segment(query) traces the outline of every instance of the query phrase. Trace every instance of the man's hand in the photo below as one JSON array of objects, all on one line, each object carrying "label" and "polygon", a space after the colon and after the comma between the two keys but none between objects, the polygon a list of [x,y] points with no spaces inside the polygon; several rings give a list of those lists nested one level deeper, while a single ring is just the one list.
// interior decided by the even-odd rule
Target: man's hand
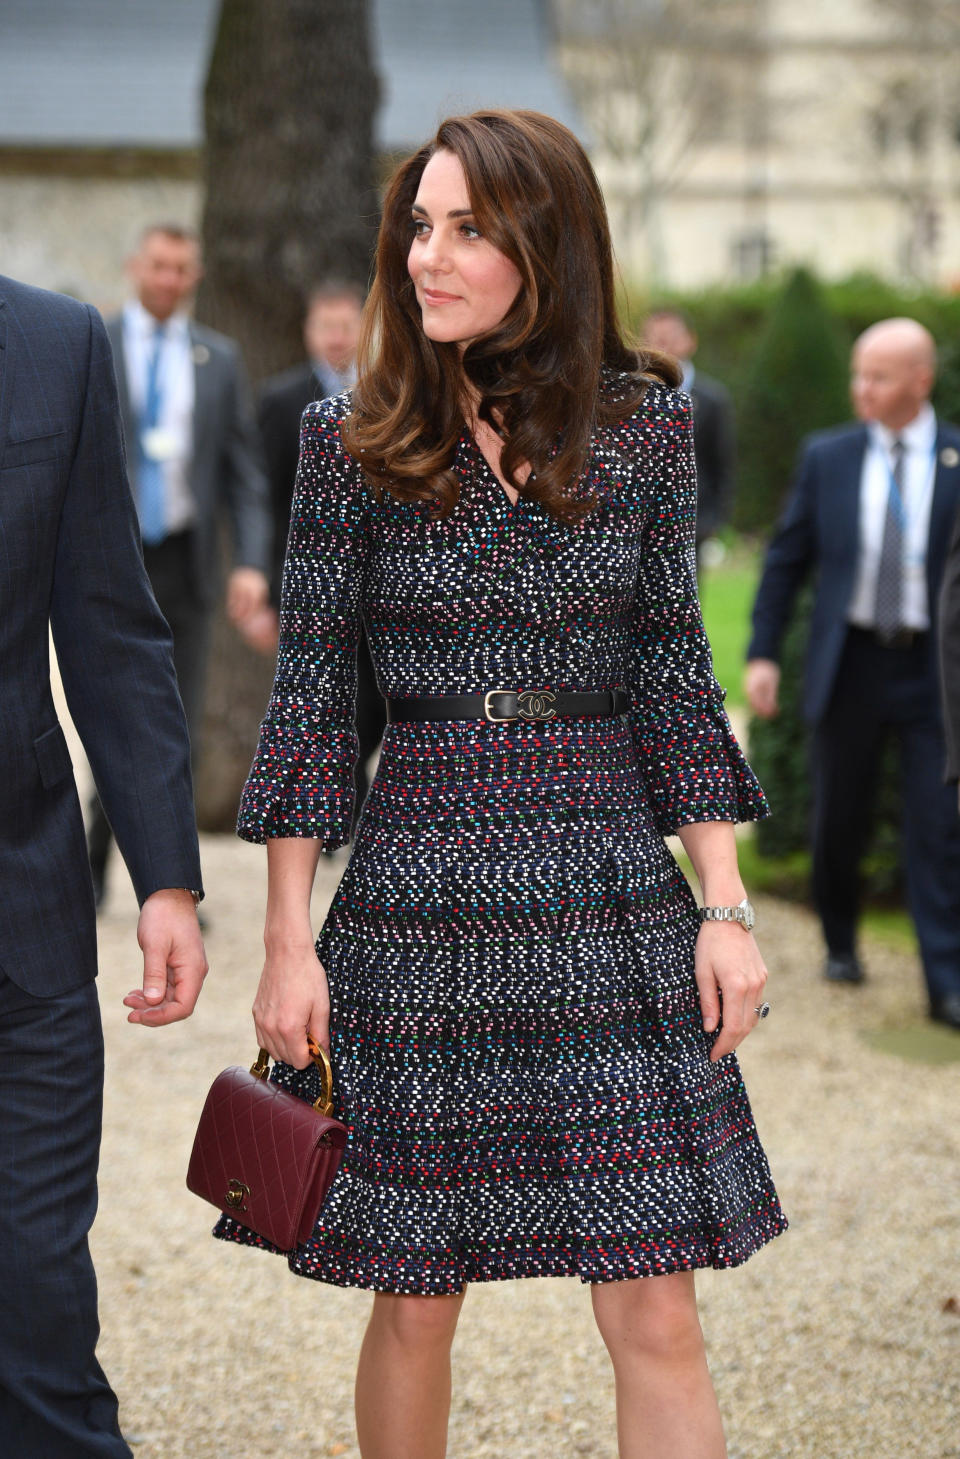
[{"label": "man's hand", "polygon": [[160,1026],[189,1017],[197,1001],[208,968],[192,893],[179,889],[161,889],[148,896],[142,907],[136,936],[144,955],[143,987],[130,992],[122,1002],[131,1009],[127,1021],[152,1026]]},{"label": "man's hand", "polygon": [[226,604],[228,617],[236,625],[240,626],[268,604],[269,586],[266,576],[258,569],[250,567],[238,567],[233,570],[228,578]]},{"label": "man's hand", "polygon": [[246,642],[256,651],[263,654],[276,654],[279,640],[279,626],[278,613],[269,604],[238,625],[239,632]]},{"label": "man's hand", "polygon": [[769,719],[776,717],[779,712],[779,687],[781,675],[780,666],[773,660],[758,658],[749,661],[745,672],[744,685],[747,700],[754,713],[760,718]]}]

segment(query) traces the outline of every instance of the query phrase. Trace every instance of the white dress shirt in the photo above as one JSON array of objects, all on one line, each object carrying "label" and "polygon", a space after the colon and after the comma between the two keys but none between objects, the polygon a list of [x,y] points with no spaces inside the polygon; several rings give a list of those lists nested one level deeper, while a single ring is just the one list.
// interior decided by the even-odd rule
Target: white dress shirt
[{"label": "white dress shirt", "polygon": [[896,438],[904,444],[903,470],[904,576],[902,607],[902,626],[919,631],[928,630],[930,623],[926,570],[931,505],[936,465],[936,416],[928,402],[908,425],[895,433],[879,423],[869,423],[869,444],[864,456],[859,493],[859,548],[855,587],[847,615],[850,622],[860,627],[873,628],[877,579],[894,463],[891,449]]},{"label": "white dress shirt", "polygon": [[355,385],[357,381],[357,366],[353,361],[343,370],[338,370],[326,360],[316,359],[311,362],[315,379],[323,393],[323,399],[338,395]]},{"label": "white dress shirt", "polygon": [[[165,487],[165,524],[168,533],[180,532],[190,527],[196,519],[196,505],[189,486],[189,468],[193,453],[193,421],[195,398],[195,372],[187,316],[176,314],[166,321],[159,363],[160,408],[157,426],[163,437],[166,454],[162,464]],[[126,305],[123,314],[123,336],[128,388],[134,414],[139,420],[144,408],[148,370],[158,321],[135,299]],[[132,454],[137,448],[137,442],[129,442],[128,449]]]}]

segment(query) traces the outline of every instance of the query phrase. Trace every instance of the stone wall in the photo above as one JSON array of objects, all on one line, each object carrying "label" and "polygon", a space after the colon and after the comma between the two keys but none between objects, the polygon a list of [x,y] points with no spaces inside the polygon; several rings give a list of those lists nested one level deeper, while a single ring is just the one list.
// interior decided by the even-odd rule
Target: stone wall
[{"label": "stone wall", "polygon": [[42,167],[38,172],[5,169],[0,155],[0,271],[26,282],[80,298],[109,313],[125,300],[124,262],[144,225],[159,219],[198,225],[202,202],[200,186],[195,177],[100,175],[75,175]]}]

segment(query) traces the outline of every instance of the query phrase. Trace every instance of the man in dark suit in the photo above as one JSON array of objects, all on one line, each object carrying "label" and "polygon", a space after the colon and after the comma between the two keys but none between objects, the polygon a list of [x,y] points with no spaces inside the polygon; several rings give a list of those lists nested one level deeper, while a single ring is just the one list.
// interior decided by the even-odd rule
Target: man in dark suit
[{"label": "man in dark suit", "polygon": [[[314,288],[308,296],[304,324],[304,340],[308,361],[266,381],[259,400],[258,419],[270,484],[273,524],[274,557],[271,584],[272,608],[241,627],[245,635],[262,651],[276,649],[281,581],[298,460],[301,415],[311,401],[340,393],[355,384],[357,352],[364,296],[362,289],[349,283],[330,280]],[[368,789],[367,762],[380,743],[386,723],[385,703],[378,690],[365,634],[361,633],[358,649],[358,681],[356,719],[360,747],[356,766],[355,816],[359,815]]]},{"label": "man in dark suit", "polygon": [[690,394],[693,403],[694,443],[698,488],[696,535],[698,560],[703,542],[718,531],[729,519],[734,498],[736,463],[736,437],[733,404],[724,386],[695,367],[693,359],[699,343],[692,322],[683,311],[671,308],[659,308],[650,313],[644,325],[643,336],[645,344],[674,356],[682,368],[681,389]]},{"label": "man in dark suit", "polygon": [[931,1017],[960,1028],[960,828],[953,796],[943,783],[945,744],[938,694],[936,612],[950,529],[960,503],[960,430],[937,421],[929,401],[936,365],[931,335],[912,319],[894,319],[875,324],[854,345],[851,398],[861,423],[814,435],[803,446],[792,496],[769,548],[754,608],[746,681],[748,699],[755,713],[768,718],[778,713],[779,649],[797,592],[811,571],[817,575],[808,651],[804,709],[813,730],[813,890],[828,949],[824,975],[833,982],[860,982],[864,973],[856,952],[859,865],[869,828],[880,746],[890,732],[899,739],[904,803],[904,857],[908,892],[929,993]]},{"label": "man in dark suit", "polygon": [[[267,603],[271,535],[268,494],[246,383],[235,343],[189,319],[185,310],[201,276],[198,240],[189,230],[165,223],[147,228],[128,266],[135,296],[122,313],[106,322],[116,368],[132,489],[139,513],[146,568],[157,600],[172,629],[177,677],[194,747],[199,737],[212,617],[219,590],[218,531],[224,513],[231,524],[234,565],[227,586],[227,613],[239,627]],[[98,903],[103,893],[111,829],[98,801],[91,806],[88,846]]]},{"label": "man in dark suit", "polygon": [[96,989],[96,928],[80,805],[50,686],[48,627],[52,629],[65,694],[142,905],[137,935],[144,954],[143,987],[126,997],[130,1021],[159,1026],[190,1015],[207,970],[194,907],[201,887],[186,724],[176,686],[168,632],[144,572],[125,468],[110,348],[99,316],[86,305],[0,277],[0,742],[4,766],[0,796],[0,1452],[21,1459],[131,1459],[118,1427],[116,1399],[94,1355],[98,1334],[96,1283],[86,1238],[95,1212],[103,1080],[103,1045]]},{"label": "man in dark suit", "polygon": [[356,380],[356,360],[364,295],[362,289],[352,284],[331,280],[315,287],[307,296],[303,332],[307,360],[263,382],[258,405],[258,421],[270,486],[273,533],[271,588],[273,603],[278,604],[298,459],[300,423],[304,409],[311,401],[336,395],[353,386]]}]

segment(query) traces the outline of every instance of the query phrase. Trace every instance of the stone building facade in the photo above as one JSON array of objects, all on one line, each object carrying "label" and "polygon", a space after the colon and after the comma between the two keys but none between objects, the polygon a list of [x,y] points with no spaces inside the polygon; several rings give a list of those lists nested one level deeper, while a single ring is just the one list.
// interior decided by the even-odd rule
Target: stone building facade
[{"label": "stone building facade", "polygon": [[592,137],[594,157],[605,191],[624,272],[673,286],[694,287],[752,277],[771,268],[803,262],[829,278],[865,270],[893,279],[960,288],[960,89],[956,64],[960,43],[960,5],[954,0],[700,0],[555,0],[561,61]]}]

